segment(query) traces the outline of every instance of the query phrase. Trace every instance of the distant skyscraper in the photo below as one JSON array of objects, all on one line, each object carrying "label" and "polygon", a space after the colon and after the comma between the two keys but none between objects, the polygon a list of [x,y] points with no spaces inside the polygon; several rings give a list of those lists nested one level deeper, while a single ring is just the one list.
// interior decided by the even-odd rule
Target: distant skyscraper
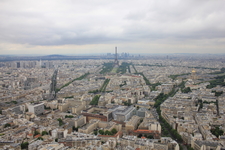
[{"label": "distant skyscraper", "polygon": [[39,63],[40,69],[42,67],[42,63],[41,58]]},{"label": "distant skyscraper", "polygon": [[17,68],[18,68],[22,67],[20,66],[20,62],[17,62],[16,64]]},{"label": "distant skyscraper", "polygon": [[119,63],[117,55],[117,47],[115,47],[115,56],[114,67],[118,67],[119,65]]}]

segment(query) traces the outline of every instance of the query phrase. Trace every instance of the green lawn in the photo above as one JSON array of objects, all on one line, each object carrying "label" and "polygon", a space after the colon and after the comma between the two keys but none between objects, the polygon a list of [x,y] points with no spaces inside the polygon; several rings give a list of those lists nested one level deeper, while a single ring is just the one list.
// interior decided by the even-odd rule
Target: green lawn
[{"label": "green lawn", "polygon": [[111,72],[112,73],[117,73],[117,69],[119,68],[114,67]]}]

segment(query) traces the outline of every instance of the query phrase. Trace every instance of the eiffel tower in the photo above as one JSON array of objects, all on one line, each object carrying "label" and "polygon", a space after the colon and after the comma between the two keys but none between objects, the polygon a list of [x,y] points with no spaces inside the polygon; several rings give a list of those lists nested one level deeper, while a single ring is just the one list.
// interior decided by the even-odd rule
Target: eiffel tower
[{"label": "eiffel tower", "polygon": [[114,67],[119,67],[119,63],[117,55],[117,47],[115,47],[115,54]]}]

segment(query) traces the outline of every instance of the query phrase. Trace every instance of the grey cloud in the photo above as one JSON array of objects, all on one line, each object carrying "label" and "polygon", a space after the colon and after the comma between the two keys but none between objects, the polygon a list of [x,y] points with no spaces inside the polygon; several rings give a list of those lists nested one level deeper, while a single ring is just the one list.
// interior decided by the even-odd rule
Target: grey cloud
[{"label": "grey cloud", "polygon": [[0,43],[5,42],[25,44],[36,45],[62,45],[69,44],[82,45],[89,44],[110,43],[126,41],[127,42],[131,41],[153,40],[170,38],[179,39],[203,39],[224,38],[225,36],[225,22],[222,20],[225,15],[223,6],[225,6],[225,2],[217,0],[213,1],[207,0],[170,1],[164,0],[158,1],[148,0],[142,0],[138,1],[130,0],[121,1],[117,0],[108,2],[96,0],[74,1],[43,1],[33,2],[26,0],[24,0],[19,3],[18,1],[0,1],[0,18],[2,22],[0,25]]}]

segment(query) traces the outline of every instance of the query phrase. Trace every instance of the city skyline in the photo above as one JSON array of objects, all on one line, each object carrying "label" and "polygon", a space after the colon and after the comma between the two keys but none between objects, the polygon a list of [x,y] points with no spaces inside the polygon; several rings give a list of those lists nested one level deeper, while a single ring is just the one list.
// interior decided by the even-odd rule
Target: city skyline
[{"label": "city skyline", "polygon": [[215,1],[193,1],[195,0],[185,1],[176,0],[168,1],[155,1],[151,0],[131,1],[102,1],[98,0],[92,1],[30,1],[26,0],[18,1],[0,1],[0,8],[1,13],[0,18],[2,22],[0,26],[0,55],[13,54],[41,54],[45,55],[52,54],[80,54],[101,53],[112,53],[116,45],[119,52],[132,53],[224,53],[225,44],[225,22],[223,18],[225,14],[223,7],[225,2],[217,0]]},{"label": "city skyline", "polygon": [[[53,60],[49,59],[33,60],[30,59],[22,61],[17,61],[14,59],[7,61],[0,61],[0,118],[1,116],[0,133],[1,149],[45,149],[52,145],[57,149],[59,148],[67,150],[74,149],[94,149],[94,147],[104,150],[109,150],[111,145],[105,143],[114,142],[114,150],[121,150],[125,149],[136,150],[140,148],[148,150],[163,149],[168,150],[190,149],[200,150],[206,147],[209,149],[224,149],[225,145],[224,139],[225,123],[225,73],[224,62],[221,55],[210,55],[213,57],[205,57],[194,55],[167,57],[162,57],[135,57],[126,59],[115,59],[118,57],[111,57],[111,59],[105,59]],[[119,65],[116,64],[118,60],[120,61]],[[49,141],[47,145],[45,141]]]}]

